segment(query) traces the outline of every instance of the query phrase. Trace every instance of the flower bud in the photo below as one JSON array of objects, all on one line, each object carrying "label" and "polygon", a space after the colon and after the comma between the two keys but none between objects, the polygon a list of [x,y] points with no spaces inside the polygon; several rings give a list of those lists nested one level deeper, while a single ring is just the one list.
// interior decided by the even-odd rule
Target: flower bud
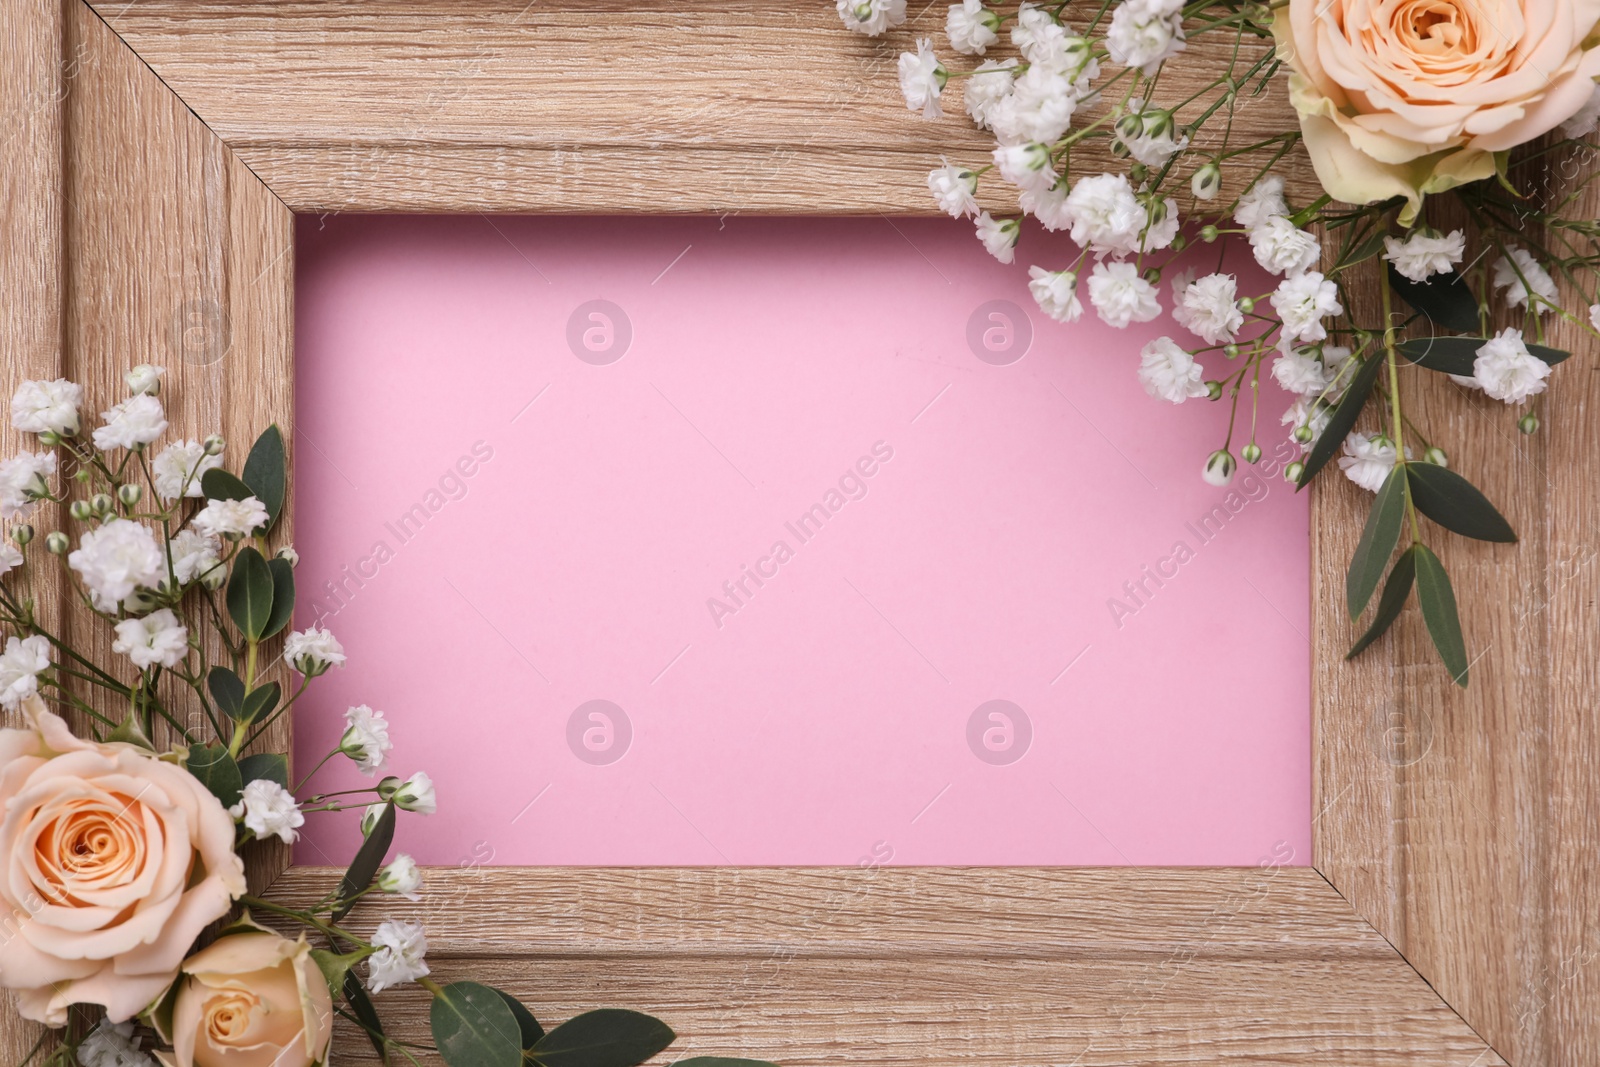
[{"label": "flower bud", "polygon": [[133,483],[126,483],[118,487],[116,495],[118,500],[125,506],[131,507],[137,504],[142,496],[142,487]]},{"label": "flower bud", "polygon": [[1246,463],[1254,464],[1258,462],[1262,453],[1260,447],[1253,441],[1243,448],[1241,452],[1241,457]]},{"label": "flower bud", "polygon": [[1229,343],[1223,347],[1223,352],[1226,358],[1231,359],[1237,358],[1240,353],[1240,347],[1235,343]]},{"label": "flower bud", "polygon": [[376,788],[377,795],[384,801],[390,800],[404,782],[396,776],[390,775],[381,779]]},{"label": "flower bud", "polygon": [[113,509],[115,503],[109,494],[99,493],[90,498],[89,503],[94,512],[101,515],[109,514]]},{"label": "flower bud", "polygon": [[1446,453],[1441,449],[1435,446],[1428,448],[1424,455],[1424,461],[1430,464],[1448,468],[1448,458]]},{"label": "flower bud", "polygon": [[387,803],[376,803],[368,806],[364,811],[360,823],[361,832],[364,838],[369,836],[375,828],[379,819],[387,807]]},{"label": "flower bud", "polygon": [[45,538],[45,544],[48,551],[53,554],[58,555],[64,554],[70,546],[68,537],[65,533],[58,531],[53,531]]},{"label": "flower bud", "polygon": [[1219,488],[1230,483],[1237,465],[1234,457],[1225,449],[1219,449],[1210,455],[1203,470],[1203,479],[1209,484]]},{"label": "flower bud", "polygon": [[1142,185],[1148,178],[1149,171],[1147,166],[1141,162],[1136,162],[1129,167],[1129,180],[1135,185]]},{"label": "flower bud", "polygon": [[1145,124],[1143,119],[1139,114],[1129,113],[1121,117],[1117,122],[1115,127],[1118,138],[1125,141],[1141,137],[1145,131]]},{"label": "flower bud", "polygon": [[87,483],[91,477],[91,471],[87,468],[81,467],[74,472],[73,479],[80,483]]},{"label": "flower bud", "polygon": [[1174,128],[1174,121],[1171,112],[1163,109],[1152,109],[1140,113],[1144,133],[1152,137],[1159,138],[1172,132]]},{"label": "flower bud", "polygon": [[1209,244],[1214,242],[1218,239],[1220,232],[1217,226],[1213,224],[1207,224],[1200,229],[1200,236],[1202,241]]},{"label": "flower bud", "polygon": [[291,545],[285,545],[278,549],[276,553],[276,558],[284,560],[288,562],[292,568],[297,566],[300,560],[300,556],[296,549]]},{"label": "flower bud", "polygon": [[1223,384],[1217,380],[1208,380],[1204,383],[1207,389],[1207,398],[1213,401],[1218,400],[1223,394]]},{"label": "flower bud", "polygon": [[1237,301],[1237,305],[1242,312],[1248,314],[1253,311],[1255,304],[1255,298],[1247,296],[1241,298]]},{"label": "flower bud", "polygon": [[31,542],[35,533],[34,528],[28,524],[20,524],[12,528],[10,535],[15,543],[20,546],[25,546]]},{"label": "flower bud", "polygon": [[437,809],[435,789],[430,777],[425,772],[416,772],[394,793],[394,804],[402,810],[426,815],[434,813]]},{"label": "flower bud", "polygon": [[1304,471],[1304,467],[1303,463],[1299,461],[1288,463],[1284,470],[1284,480],[1294,483],[1298,483]]},{"label": "flower bud", "polygon": [[1295,428],[1292,435],[1295,441],[1302,444],[1307,444],[1311,442],[1314,436],[1314,432],[1309,424],[1302,424]]},{"label": "flower bud", "polygon": [[1191,181],[1191,191],[1197,199],[1207,201],[1213,200],[1220,190],[1222,177],[1221,167],[1213,162],[1200,167],[1193,175]]},{"label": "flower bud", "polygon": [[46,430],[39,433],[38,436],[40,443],[46,447],[53,447],[61,443],[62,438],[60,434],[53,430]]},{"label": "flower bud", "polygon": [[1144,280],[1153,285],[1159,284],[1161,277],[1161,270],[1156,267],[1150,267],[1145,270],[1143,274]]},{"label": "flower bud", "polygon": [[225,445],[225,440],[221,435],[213,434],[206,437],[203,442],[203,447],[204,451],[207,456],[216,456],[223,452]]},{"label": "flower bud", "polygon": [[90,503],[84,500],[74,500],[69,507],[69,513],[72,518],[79,521],[86,521],[93,516],[93,510]]},{"label": "flower bud", "polygon": [[1530,435],[1536,432],[1540,426],[1540,420],[1533,413],[1528,413],[1521,418],[1518,423],[1518,428],[1524,435]]},{"label": "flower bud", "polygon": [[1188,242],[1186,236],[1181,232],[1174,236],[1170,246],[1174,252],[1182,252],[1187,246]]},{"label": "flower bud", "polygon": [[1167,201],[1160,197],[1151,197],[1145,204],[1150,226],[1158,225],[1165,220],[1167,213]]},{"label": "flower bud", "polygon": [[142,363],[128,371],[124,379],[127,386],[134,395],[146,394],[155,395],[159,394],[161,381],[166,369]]}]

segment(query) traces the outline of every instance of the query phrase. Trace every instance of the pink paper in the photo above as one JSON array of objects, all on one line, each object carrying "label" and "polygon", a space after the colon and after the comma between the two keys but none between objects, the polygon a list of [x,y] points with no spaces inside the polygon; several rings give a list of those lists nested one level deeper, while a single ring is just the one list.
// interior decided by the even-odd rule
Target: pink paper
[{"label": "pink paper", "polygon": [[[1070,265],[1070,243],[1030,234],[1015,266],[995,263],[963,224],[947,220],[460,218],[305,217],[298,228],[296,478],[301,627],[320,620],[346,645],[350,664],[318,681],[296,712],[296,765],[304,774],[337,742],[349,704],[381,708],[392,724],[394,773],[426,770],[438,783],[439,814],[403,818],[395,846],[430,864],[1306,864],[1310,852],[1308,506],[1280,477],[1245,468],[1229,492],[1201,482],[1203,457],[1222,442],[1226,411],[1201,399],[1176,407],[1146,397],[1135,377],[1139,348],[1172,321],[1114,331],[1087,317],[1069,327],[1046,319],[1027,294],[1027,264]],[[304,863],[346,863],[359,839],[355,812],[311,815],[296,855]],[[1263,382],[1259,440],[1269,457],[1284,441],[1284,393]],[[340,757],[312,779],[324,791],[372,784]],[[1238,246],[1224,256],[1248,293],[1271,288]],[[1215,269],[1219,249],[1200,246],[1189,259],[1202,272]],[[1233,449],[1249,441],[1247,398]]]}]

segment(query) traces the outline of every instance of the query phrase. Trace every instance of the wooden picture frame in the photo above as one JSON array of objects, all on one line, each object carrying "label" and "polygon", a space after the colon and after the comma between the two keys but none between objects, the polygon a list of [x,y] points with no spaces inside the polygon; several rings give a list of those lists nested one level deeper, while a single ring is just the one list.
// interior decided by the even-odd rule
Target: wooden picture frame
[{"label": "wooden picture frame", "polygon": [[[1459,693],[1435,664],[1415,609],[1361,662],[1341,662],[1353,629],[1335,608],[1359,524],[1356,489],[1322,478],[1313,494],[1313,865],[1207,869],[450,869],[430,871],[430,894],[410,911],[426,920],[438,973],[476,972],[557,1018],[597,1004],[626,1004],[661,1015],[684,1036],[669,1054],[749,1054],[785,1064],[1286,1064],[1573,1065],[1600,1062],[1600,911],[1595,902],[1600,805],[1596,621],[1600,376],[1579,369],[1551,386],[1541,434],[1516,441],[1441,379],[1423,385],[1425,414],[1524,535],[1515,547],[1455,539],[1444,550],[1466,596],[1474,687]],[[292,214],[347,211],[930,214],[923,176],[955,128],[921,125],[896,99],[892,58],[908,39],[937,31],[944,8],[931,4],[884,42],[848,35],[825,0],[785,5],[697,0],[659,8],[604,0],[8,0],[0,14],[4,68],[4,392],[23,378],[69,376],[104,397],[127,364],[147,360],[168,367],[175,428],[247,441],[270,420],[292,431]],[[251,872],[257,884],[290,901],[321,892],[332,872],[291,867],[281,851]],[[388,992],[402,1038],[425,1033],[424,993]],[[0,1062],[21,1059],[34,1034],[9,1011],[0,1016]],[[365,1062],[371,1051],[349,1031],[337,1037],[335,1063]],[[73,626],[58,590],[34,589],[46,614]],[[1304,161],[1285,165],[1293,193],[1314,187]]]}]

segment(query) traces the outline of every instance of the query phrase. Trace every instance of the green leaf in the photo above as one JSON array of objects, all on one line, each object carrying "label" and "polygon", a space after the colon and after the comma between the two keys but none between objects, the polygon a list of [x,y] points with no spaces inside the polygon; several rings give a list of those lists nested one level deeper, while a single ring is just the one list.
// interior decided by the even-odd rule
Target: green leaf
[{"label": "green leaf", "polygon": [[1341,268],[1346,268],[1365,261],[1383,250],[1386,233],[1380,228],[1372,233],[1346,256],[1341,258],[1340,264]]},{"label": "green leaf", "polygon": [[1346,654],[1346,660],[1354,658],[1387,630],[1399,615],[1412,587],[1415,573],[1415,546],[1400,555],[1391,571],[1383,589],[1373,622]]},{"label": "green leaf", "polygon": [[1438,557],[1423,545],[1417,544],[1413,550],[1416,554],[1416,577],[1419,601],[1425,623],[1441,658],[1455,683],[1463,688],[1467,688],[1469,667],[1455,599],[1449,579]]},{"label": "green leaf", "polygon": [[244,699],[240,720],[242,724],[258,721],[270,713],[277,704],[281,694],[281,688],[278,682],[272,681],[250,692]]},{"label": "green leaf", "polygon": [[1331,413],[1324,431],[1316,440],[1304,462],[1304,468],[1296,488],[1304,488],[1321,468],[1331,459],[1352,429],[1372,389],[1377,376],[1385,361],[1383,353],[1375,352],[1367,356],[1353,376],[1343,396]]},{"label": "green leaf", "polygon": [[[1478,337],[1451,336],[1414,338],[1401,342],[1397,349],[1401,356],[1414,364],[1443,373],[1469,377],[1473,375],[1478,350],[1486,341]],[[1528,352],[1552,367],[1570,357],[1570,352],[1529,343]]]},{"label": "green leaf", "polygon": [[292,566],[286,559],[274,558],[266,562],[272,578],[273,588],[272,608],[262,638],[270,638],[285,628],[291,622],[295,601],[295,586]]},{"label": "green leaf", "polygon": [[247,639],[260,640],[272,615],[273,578],[264,558],[253,546],[241,548],[236,557],[226,591],[226,603],[233,622]]},{"label": "green leaf", "polygon": [[517,1067],[522,1061],[518,1021],[498,990],[474,982],[456,982],[445,986],[435,994],[430,1010],[430,1021],[434,1042],[448,1067]]},{"label": "green leaf", "polygon": [[1461,475],[1445,467],[1424,463],[1407,465],[1412,500],[1421,513],[1451,531],[1479,540],[1502,543],[1516,542],[1517,538],[1511,526],[1482,493]]},{"label": "green leaf", "polygon": [[387,1048],[381,1019],[376,1011],[364,986],[354,971],[347,971],[343,986],[344,995],[353,1012],[361,1023],[374,1049],[384,1064],[388,1065]]},{"label": "green leaf", "polygon": [[544,1030],[527,1008],[513,996],[501,990],[495,990],[507,1004],[518,1024],[520,1036],[520,1045],[523,1050],[530,1050],[544,1035]]},{"label": "green leaf", "polygon": [[648,1015],[623,1009],[600,1009],[582,1014],[555,1028],[534,1046],[530,1057],[545,1067],[631,1067],[644,1062],[669,1045],[676,1036],[666,1024]]},{"label": "green leaf", "polygon": [[1465,280],[1454,271],[1434,276],[1423,282],[1414,282],[1399,273],[1390,263],[1387,268],[1390,288],[1416,311],[1430,319],[1435,326],[1466,333],[1475,333],[1480,327],[1477,300]]},{"label": "green leaf", "polygon": [[241,718],[244,701],[245,691],[243,682],[230,668],[215,665],[210,671],[207,678],[208,688],[217,706],[231,719],[237,720]]},{"label": "green leaf", "polygon": [[283,436],[278,426],[273,423],[256,440],[247,458],[242,471],[242,480],[254,496],[264,504],[269,513],[268,530],[276,522],[284,504],[286,489],[286,462]]},{"label": "green leaf", "polygon": [[258,780],[267,780],[272,781],[284,788],[289,788],[287,755],[280,753],[261,753],[247,756],[237,762],[242,780],[245,784]]},{"label": "green leaf", "polygon": [[231,807],[238,802],[244,785],[239,766],[224,746],[212,746],[194,745],[189,747],[186,765],[188,771],[208,789],[226,807]]},{"label": "green leaf", "polygon": [[1347,606],[1352,619],[1359,617],[1377,588],[1399,539],[1405,515],[1406,485],[1404,466],[1396,464],[1378,492],[1347,573]]},{"label": "green leaf", "polygon": [[339,889],[339,899],[345,902],[333,913],[332,922],[338,924],[354,904],[353,898],[369,886],[382,863],[392,843],[396,817],[394,803],[386,804],[371,833],[361,846],[341,881]]},{"label": "green leaf", "polygon": [[236,500],[243,500],[253,495],[248,486],[233,474],[220,468],[214,468],[204,472],[201,477],[201,488],[207,499]]}]

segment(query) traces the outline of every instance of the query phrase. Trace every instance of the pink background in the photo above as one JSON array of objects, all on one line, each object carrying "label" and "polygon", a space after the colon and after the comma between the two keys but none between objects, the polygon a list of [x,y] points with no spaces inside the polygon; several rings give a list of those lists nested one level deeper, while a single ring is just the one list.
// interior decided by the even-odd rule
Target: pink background
[{"label": "pink background", "polygon": [[[1210,541],[1196,535],[1199,518],[1229,499],[1197,476],[1226,423],[1221,406],[1153,402],[1135,380],[1139,347],[1171,321],[1116,332],[1089,319],[1067,327],[1044,318],[1026,293],[1026,263],[1066,264],[1069,243],[1031,234],[1016,266],[993,262],[964,225],[945,220],[303,218],[298,231],[296,476],[301,627],[320,615],[348,649],[350,664],[318,681],[296,713],[297,766],[308,769],[337,741],[346,705],[369,702],[393,722],[395,773],[428,770],[439,784],[440,814],[403,818],[396,846],[431,864],[1243,864],[1309,861],[1308,508],[1275,473],[1236,481],[1235,513]],[[358,840],[354,814],[313,814],[297,853],[301,862],[345,863]],[[991,300],[1012,301],[1012,348],[982,361],[968,342],[969,318]],[[1135,603],[1124,590],[1182,543],[1194,554],[1161,586]],[[632,331],[624,355],[615,311],[607,344],[606,320],[583,318],[568,341],[573,312],[596,298],[621,309]],[[1285,398],[1269,381],[1263,389],[1262,446],[1273,455]],[[786,526],[815,503],[843,502],[805,542]],[[341,758],[316,774],[314,789],[369,785]],[[832,501],[825,496],[874,447],[889,457]],[[1226,249],[1248,292],[1267,289],[1239,248]],[[590,700],[612,701],[620,718],[568,720]],[[759,565],[770,576],[732,600],[723,587]],[[1012,701],[1011,719],[969,719],[989,700]],[[793,556],[779,565],[768,553],[782,539]],[[1195,264],[1212,270],[1218,249],[1202,248]]]}]

